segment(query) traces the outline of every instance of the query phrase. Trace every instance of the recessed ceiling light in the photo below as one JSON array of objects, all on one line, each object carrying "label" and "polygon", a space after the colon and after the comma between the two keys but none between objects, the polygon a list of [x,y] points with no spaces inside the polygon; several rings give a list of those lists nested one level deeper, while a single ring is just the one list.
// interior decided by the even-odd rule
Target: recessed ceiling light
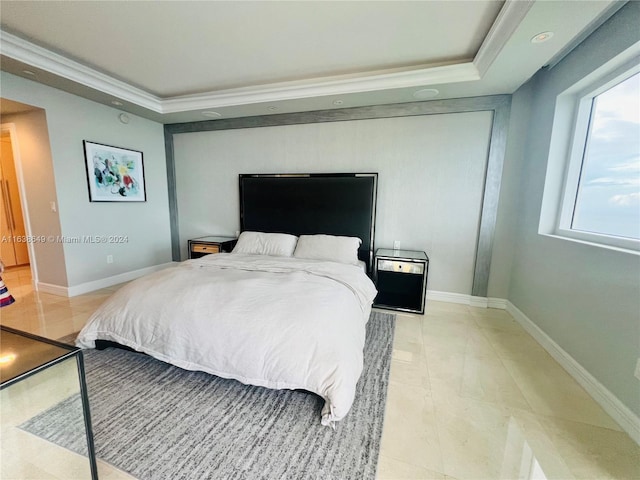
[{"label": "recessed ceiling light", "polygon": [[344,103],[344,101],[339,99],[338,100],[334,100],[333,103],[335,105],[343,105]]},{"label": "recessed ceiling light", "polygon": [[116,106],[121,106],[124,104],[121,102],[116,100],[112,100],[114,101],[111,101],[111,105],[112,104]]},{"label": "recessed ceiling light", "polygon": [[550,31],[546,31],[548,32],[542,32],[538,34],[531,38],[531,43],[541,43],[546,41],[550,39],[554,36],[554,33]]},{"label": "recessed ceiling light", "polygon": [[128,124],[130,120],[129,116],[125,113],[121,113],[118,118],[119,118],[120,122],[124,124]]},{"label": "recessed ceiling light", "polygon": [[275,111],[279,109],[275,106],[269,106],[268,109],[270,111]]},{"label": "recessed ceiling light", "polygon": [[215,111],[206,111],[201,113],[203,114],[202,115],[209,118],[216,118],[221,117],[221,114]]},{"label": "recessed ceiling light", "polygon": [[426,99],[435,97],[439,94],[439,90],[431,88],[427,88],[419,90],[418,90],[413,93],[413,97],[417,99]]},{"label": "recessed ceiling light", "polygon": [[24,75],[34,76],[36,75],[35,72],[34,72],[30,70],[23,70],[22,73],[26,74]]}]

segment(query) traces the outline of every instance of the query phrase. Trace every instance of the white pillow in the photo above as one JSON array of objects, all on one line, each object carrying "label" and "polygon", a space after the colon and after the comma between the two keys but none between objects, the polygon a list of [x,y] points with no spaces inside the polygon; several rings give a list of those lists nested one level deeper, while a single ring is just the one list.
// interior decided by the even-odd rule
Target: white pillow
[{"label": "white pillow", "polygon": [[324,260],[348,264],[358,265],[358,250],[362,242],[358,237],[351,237],[324,235],[301,235],[298,240],[293,256],[297,258]]},{"label": "white pillow", "polygon": [[297,237],[293,235],[277,233],[269,233],[245,231],[241,233],[235,246],[231,253],[241,253],[291,257],[296,246],[297,241]]}]

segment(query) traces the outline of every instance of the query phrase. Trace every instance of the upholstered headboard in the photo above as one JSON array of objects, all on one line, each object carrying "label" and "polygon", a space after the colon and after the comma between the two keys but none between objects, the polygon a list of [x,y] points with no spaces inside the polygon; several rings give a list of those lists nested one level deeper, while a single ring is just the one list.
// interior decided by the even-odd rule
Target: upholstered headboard
[{"label": "upholstered headboard", "polygon": [[239,179],[240,185],[240,223],[242,231],[254,231],[286,233],[297,235],[322,234],[359,237],[362,241],[358,258],[367,264],[367,272],[371,272],[373,263],[377,184],[377,173],[341,173],[339,174],[241,174]]}]

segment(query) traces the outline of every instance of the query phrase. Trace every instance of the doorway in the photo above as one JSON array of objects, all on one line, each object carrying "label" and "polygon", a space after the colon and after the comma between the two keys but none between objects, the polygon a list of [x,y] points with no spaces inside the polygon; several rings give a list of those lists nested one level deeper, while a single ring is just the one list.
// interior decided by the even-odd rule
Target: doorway
[{"label": "doorway", "polygon": [[[2,159],[0,163],[0,185],[4,185],[0,190],[0,253],[7,264],[17,266],[8,268],[30,273],[34,290],[48,289],[58,295],[62,294],[59,287],[67,284],[63,245],[55,241],[61,234],[52,157],[45,109],[0,97],[0,140]],[[3,234],[7,238],[5,244],[1,242]],[[26,242],[8,241],[26,239]]]},{"label": "doorway", "polygon": [[21,195],[14,155],[14,149],[11,132],[3,130],[0,134],[0,142],[1,146],[0,155],[0,256],[6,267],[25,266],[30,264],[25,222],[22,208]]}]

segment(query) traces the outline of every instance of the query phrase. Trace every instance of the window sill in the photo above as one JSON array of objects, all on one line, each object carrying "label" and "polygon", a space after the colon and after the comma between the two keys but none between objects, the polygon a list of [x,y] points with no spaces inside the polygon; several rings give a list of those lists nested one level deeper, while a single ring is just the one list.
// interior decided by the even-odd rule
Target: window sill
[{"label": "window sill", "polygon": [[557,233],[553,234],[549,233],[540,233],[539,231],[539,235],[550,238],[573,242],[594,247],[601,248],[622,253],[635,255],[636,256],[640,256],[640,251],[629,248],[622,247],[599,243],[595,242],[562,235],[563,234]]}]

